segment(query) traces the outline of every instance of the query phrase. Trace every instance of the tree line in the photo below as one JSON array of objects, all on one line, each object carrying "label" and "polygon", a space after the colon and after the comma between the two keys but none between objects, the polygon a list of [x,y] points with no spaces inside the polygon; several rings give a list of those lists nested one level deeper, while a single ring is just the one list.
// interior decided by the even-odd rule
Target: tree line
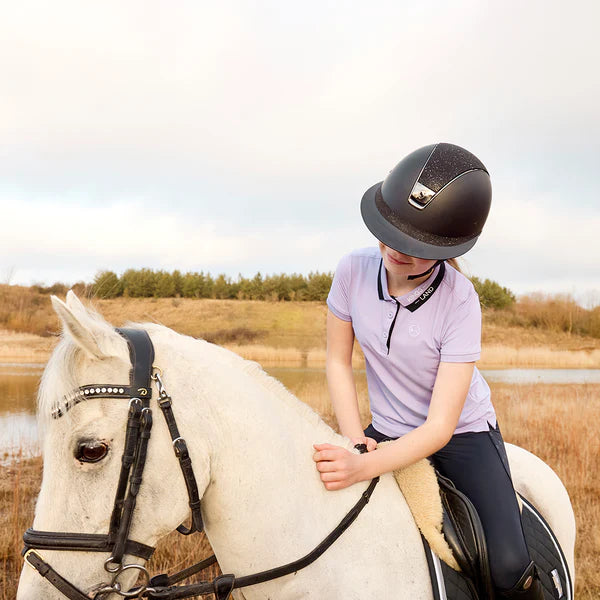
[{"label": "tree line", "polygon": [[[239,275],[236,280],[221,274],[214,277],[209,273],[193,272],[182,273],[178,270],[171,272],[147,269],[128,269],[120,277],[112,271],[102,271],[97,274],[91,287],[91,293],[98,298],[135,297],[171,297],[260,300],[281,301],[325,301],[332,283],[333,273],[310,272],[307,276],[299,274],[279,274],[263,276],[260,272],[250,279]],[[491,280],[471,277],[483,307],[500,309],[508,307],[515,303],[516,297],[510,290]]]},{"label": "tree line", "polygon": [[333,278],[333,273],[310,272],[307,276],[299,274],[280,274],[263,276],[260,272],[250,279],[239,275],[236,280],[223,274],[213,277],[210,273],[198,272],[181,273],[177,270],[170,272],[161,270],[157,271],[149,269],[128,269],[120,277],[111,271],[102,271],[97,274],[92,285],[92,293],[98,298],[113,298],[122,296],[135,297],[171,297],[260,300],[281,301],[325,301]]}]

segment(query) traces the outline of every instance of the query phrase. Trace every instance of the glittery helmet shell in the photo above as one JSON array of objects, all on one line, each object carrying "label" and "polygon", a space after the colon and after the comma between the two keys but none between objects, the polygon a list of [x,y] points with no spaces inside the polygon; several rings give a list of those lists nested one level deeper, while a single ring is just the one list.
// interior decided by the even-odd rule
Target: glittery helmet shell
[{"label": "glittery helmet shell", "polygon": [[491,182],[486,168],[476,156],[459,146],[446,143],[439,143],[423,147],[408,155],[393,168],[383,182],[379,182],[366,191],[361,201],[361,212],[364,222],[375,237],[391,248],[408,255],[428,259],[448,259],[462,255],[474,246],[487,218],[491,203]]}]

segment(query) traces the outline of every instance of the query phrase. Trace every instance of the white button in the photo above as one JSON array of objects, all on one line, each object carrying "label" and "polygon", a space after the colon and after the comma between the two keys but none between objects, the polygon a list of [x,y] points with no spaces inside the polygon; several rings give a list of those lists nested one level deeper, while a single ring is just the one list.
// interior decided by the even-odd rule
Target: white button
[{"label": "white button", "polygon": [[384,339],[387,338],[387,332],[385,332],[384,331],[383,336]]},{"label": "white button", "polygon": [[388,317],[391,318],[393,317],[393,313],[391,311],[389,314],[388,312]]}]

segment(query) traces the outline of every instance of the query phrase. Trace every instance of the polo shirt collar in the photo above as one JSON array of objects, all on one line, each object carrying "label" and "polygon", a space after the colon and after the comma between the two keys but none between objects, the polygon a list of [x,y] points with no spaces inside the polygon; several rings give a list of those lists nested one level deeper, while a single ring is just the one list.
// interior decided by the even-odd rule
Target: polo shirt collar
[{"label": "polo shirt collar", "polygon": [[378,273],[378,279],[377,283],[379,300],[388,301],[396,301],[404,307],[413,312],[433,296],[440,284],[444,276],[445,270],[445,262],[441,262],[432,272],[430,276],[422,283],[413,290],[402,296],[393,298],[389,293],[386,272],[381,258]]}]

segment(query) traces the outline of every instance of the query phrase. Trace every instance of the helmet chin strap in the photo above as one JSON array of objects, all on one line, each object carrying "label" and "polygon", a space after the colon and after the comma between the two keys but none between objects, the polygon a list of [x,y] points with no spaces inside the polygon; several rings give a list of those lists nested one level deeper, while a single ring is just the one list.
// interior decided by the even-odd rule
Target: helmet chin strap
[{"label": "helmet chin strap", "polygon": [[431,267],[426,271],[420,274],[416,275],[408,276],[407,278],[408,280],[412,280],[423,277],[424,276],[429,274],[440,264],[444,262],[444,260],[437,260],[433,266]]}]

